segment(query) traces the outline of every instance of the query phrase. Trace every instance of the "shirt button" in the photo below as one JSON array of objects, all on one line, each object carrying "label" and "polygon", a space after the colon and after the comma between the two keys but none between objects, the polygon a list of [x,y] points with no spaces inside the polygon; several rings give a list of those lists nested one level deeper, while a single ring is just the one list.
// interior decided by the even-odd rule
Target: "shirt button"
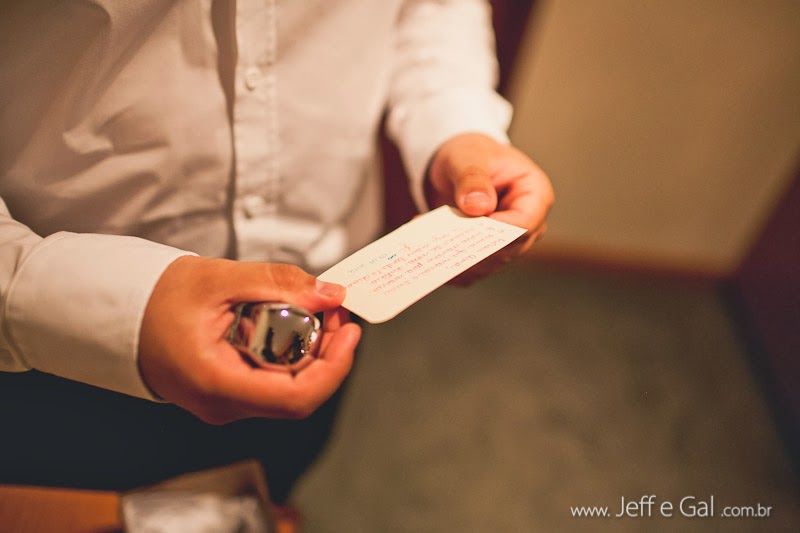
[{"label": "shirt button", "polygon": [[249,67],[245,72],[244,78],[246,87],[250,90],[254,90],[259,84],[263,77],[263,73],[259,68],[255,67]]},{"label": "shirt button", "polygon": [[247,195],[239,199],[239,205],[241,210],[246,218],[253,218],[263,213],[265,203],[263,199],[256,195]]}]

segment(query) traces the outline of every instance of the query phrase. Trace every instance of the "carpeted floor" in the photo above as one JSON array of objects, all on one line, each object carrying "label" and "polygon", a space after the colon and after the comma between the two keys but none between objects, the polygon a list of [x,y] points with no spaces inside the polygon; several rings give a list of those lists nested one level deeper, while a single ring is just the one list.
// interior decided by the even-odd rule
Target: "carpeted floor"
[{"label": "carpeted floor", "polygon": [[[513,268],[469,289],[443,287],[390,322],[367,328],[358,364],[353,373],[336,434],[326,454],[301,485],[297,495],[308,533],[326,532],[753,531],[800,531],[800,493],[785,447],[781,444],[769,408],[751,371],[747,352],[716,288],[705,284]],[[619,514],[623,497],[630,504],[626,517],[574,518],[575,506],[608,507],[609,515]],[[745,513],[749,507],[764,518],[724,518],[722,513]]]}]

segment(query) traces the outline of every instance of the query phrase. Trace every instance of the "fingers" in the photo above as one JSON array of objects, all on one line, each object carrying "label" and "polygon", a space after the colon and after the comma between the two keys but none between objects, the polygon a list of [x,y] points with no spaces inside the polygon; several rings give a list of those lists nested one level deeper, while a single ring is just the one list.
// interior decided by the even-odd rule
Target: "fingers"
[{"label": "fingers", "polygon": [[283,264],[249,263],[237,263],[236,275],[220,281],[219,289],[224,292],[231,303],[254,301],[278,301],[296,304],[314,313],[338,307],[343,302],[345,295],[345,287],[319,280],[293,265]]},{"label": "fingers", "polygon": [[429,202],[433,206],[445,204],[454,205],[469,216],[493,216],[498,219],[532,231],[542,224],[553,202],[553,191],[547,176],[527,155],[512,146],[502,144],[487,136],[478,134],[463,134],[448,140],[437,150],[430,167],[427,193]]},{"label": "fingers", "polygon": [[526,233],[516,241],[457,277],[451,283],[457,285],[468,285],[498,270],[512,259],[527,251],[546,229],[546,219],[554,200],[553,189],[545,173],[525,154],[512,146],[499,143],[491,138],[477,134],[467,134],[454,137],[443,144],[437,152],[430,166],[427,197],[431,205],[451,204],[458,207],[469,216],[486,216],[525,229]]},{"label": "fingers", "polygon": [[501,198],[496,212],[492,213],[490,217],[516,226],[525,228],[532,232],[536,232],[543,228],[548,214],[554,203],[554,195],[552,187],[546,176],[531,160],[528,165],[524,165],[519,169],[520,173],[515,176],[506,176],[501,173],[496,181]]},{"label": "fingers", "polygon": [[435,156],[430,169],[430,188],[437,192],[439,203],[453,203],[469,216],[484,215],[526,229],[532,235],[540,235],[544,230],[544,223],[554,201],[554,195],[551,183],[543,171],[525,154],[512,146],[501,144],[488,137],[475,134],[457,136],[443,144]]},{"label": "fingers", "polygon": [[431,192],[429,202],[435,206],[447,203],[454,205],[469,216],[486,216],[497,208],[497,193],[488,169],[487,151],[484,145],[487,138],[480,135],[467,134],[458,136],[445,142],[437,151],[430,168]]},{"label": "fingers", "polygon": [[[160,397],[182,407],[209,423],[222,423],[255,416],[296,418],[306,416],[335,392],[351,368],[354,350],[361,333],[360,327],[349,322],[348,316],[340,307],[346,289],[338,285],[318,282],[314,277],[293,266],[246,263],[195,257],[177,259],[165,271],[155,286],[143,318],[139,341],[139,369],[145,383]],[[312,312],[325,311],[328,318],[320,343],[319,357],[295,377],[288,373],[252,368],[226,340],[232,318],[231,305],[241,301],[284,301],[304,307]]]},{"label": "fingers", "polygon": [[330,311],[326,311],[323,317],[323,330],[327,332],[330,331],[334,331],[340,328],[345,324],[350,322],[350,312],[343,308],[338,308]]},{"label": "fingers", "polygon": [[454,167],[451,171],[453,181],[455,185],[455,199],[456,205],[461,211],[470,216],[483,216],[491,213],[497,208],[497,194],[486,166],[470,165],[465,167]]},{"label": "fingers", "polygon": [[240,356],[230,347],[223,347],[227,357],[220,357],[220,362],[205,384],[194,411],[198,416],[209,423],[220,424],[243,418],[260,417],[297,419],[309,416],[337,390],[352,368],[353,356],[361,335],[361,327],[351,322],[335,330],[324,333],[318,358],[296,375],[282,371],[260,369],[238,364],[223,364],[224,359]]},{"label": "fingers", "polygon": [[169,287],[171,291],[198,301],[216,300],[220,305],[229,306],[242,302],[275,301],[291,303],[301,306],[314,313],[339,307],[344,299],[346,291],[344,287],[319,280],[294,265],[265,263],[246,263],[228,260],[186,256],[175,261],[162,275],[159,284]]}]

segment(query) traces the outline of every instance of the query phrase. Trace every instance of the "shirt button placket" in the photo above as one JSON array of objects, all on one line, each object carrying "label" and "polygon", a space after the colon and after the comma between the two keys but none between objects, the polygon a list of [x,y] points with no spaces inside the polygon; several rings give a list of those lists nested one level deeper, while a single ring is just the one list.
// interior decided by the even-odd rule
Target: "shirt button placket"
[{"label": "shirt button placket", "polygon": [[278,105],[274,67],[277,47],[276,0],[267,0],[259,3],[238,2],[236,27],[239,52],[237,96],[234,114],[235,145],[237,150],[236,197],[234,204],[234,220],[239,256],[247,260],[270,260],[275,254],[274,235],[274,222],[280,200],[280,175]]},{"label": "shirt button placket", "polygon": [[268,34],[265,52],[263,59],[263,67],[266,72],[262,81],[265,85],[267,104],[268,136],[266,140],[268,147],[268,168],[267,183],[263,192],[265,201],[269,208],[270,212],[274,213],[278,211],[278,203],[280,194],[279,133],[277,86],[274,67],[277,55],[277,13],[276,0],[268,0]]}]

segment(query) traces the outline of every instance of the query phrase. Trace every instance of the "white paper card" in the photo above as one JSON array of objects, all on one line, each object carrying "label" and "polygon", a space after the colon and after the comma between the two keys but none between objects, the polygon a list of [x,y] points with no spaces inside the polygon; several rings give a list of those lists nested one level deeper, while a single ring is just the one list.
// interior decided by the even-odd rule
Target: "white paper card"
[{"label": "white paper card", "polygon": [[524,229],[485,217],[468,217],[448,206],[442,206],[415,219],[351,255],[322,274],[319,279],[345,286],[348,294],[342,306],[371,323],[380,323],[389,320],[423,297],[525,233]]}]

